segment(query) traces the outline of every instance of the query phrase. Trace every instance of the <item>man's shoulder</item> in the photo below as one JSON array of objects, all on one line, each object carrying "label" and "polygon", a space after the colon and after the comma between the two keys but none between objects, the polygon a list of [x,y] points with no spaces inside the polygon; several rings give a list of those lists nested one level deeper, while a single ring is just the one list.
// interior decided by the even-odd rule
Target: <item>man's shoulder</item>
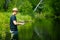
[{"label": "man's shoulder", "polygon": [[16,20],[16,16],[13,15],[9,18],[12,20]]}]

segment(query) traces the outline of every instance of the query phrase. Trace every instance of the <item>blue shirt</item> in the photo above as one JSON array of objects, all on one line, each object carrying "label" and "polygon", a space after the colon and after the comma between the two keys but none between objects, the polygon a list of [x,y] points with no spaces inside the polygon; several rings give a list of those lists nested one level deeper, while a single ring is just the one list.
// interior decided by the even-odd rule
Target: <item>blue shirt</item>
[{"label": "blue shirt", "polygon": [[15,14],[14,16],[13,14],[10,18],[10,30],[13,31],[17,31],[17,25],[14,25],[13,21],[15,21],[13,20],[17,21],[16,18]]}]

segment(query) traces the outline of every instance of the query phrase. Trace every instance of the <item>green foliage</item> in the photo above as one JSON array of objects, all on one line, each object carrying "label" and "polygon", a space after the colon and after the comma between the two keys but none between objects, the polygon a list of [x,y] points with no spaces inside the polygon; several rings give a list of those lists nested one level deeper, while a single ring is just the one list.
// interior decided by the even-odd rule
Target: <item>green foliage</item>
[{"label": "green foliage", "polygon": [[29,0],[33,7],[33,10],[39,2],[41,0]]},{"label": "green foliage", "polygon": [[0,11],[3,10],[4,2],[6,0],[2,0],[1,2],[0,0]]},{"label": "green foliage", "polygon": [[[9,24],[10,24],[10,16],[11,16],[11,12],[10,13],[9,12],[4,12],[3,14],[1,11],[0,14],[1,16],[0,16],[1,18],[0,18],[0,33],[1,35],[0,35],[1,36],[0,38],[1,38],[1,40],[10,39],[10,25]],[[18,35],[19,35],[19,39],[23,40],[24,39],[24,40],[27,40],[27,39],[29,40],[30,39],[32,38],[32,32],[33,32],[33,29],[32,29],[32,23],[30,22],[25,23],[25,25],[23,26],[20,25],[18,26],[18,33],[19,33]],[[27,15],[24,16],[24,15],[22,15],[20,13],[19,14],[17,14],[17,21],[19,21],[19,20],[33,20],[31,19],[31,16]],[[9,34],[7,35],[7,34]],[[7,13],[7,14],[6,13]],[[8,36],[8,37],[7,37]]]},{"label": "green foliage", "polygon": [[33,12],[32,7],[32,6],[30,2],[28,1],[24,1],[22,5],[19,6],[19,11],[23,14],[32,14],[32,10]]},{"label": "green foliage", "polygon": [[12,10],[15,6],[16,8],[17,0],[12,0],[10,1],[9,2],[8,7],[8,11],[12,11]]}]

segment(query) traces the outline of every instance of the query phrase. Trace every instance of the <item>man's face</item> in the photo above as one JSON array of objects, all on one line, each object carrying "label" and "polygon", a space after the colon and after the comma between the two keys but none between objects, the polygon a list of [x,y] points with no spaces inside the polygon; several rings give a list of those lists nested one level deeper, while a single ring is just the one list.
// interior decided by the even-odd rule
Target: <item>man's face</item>
[{"label": "man's face", "polygon": [[14,11],[15,16],[17,13],[17,11]]}]

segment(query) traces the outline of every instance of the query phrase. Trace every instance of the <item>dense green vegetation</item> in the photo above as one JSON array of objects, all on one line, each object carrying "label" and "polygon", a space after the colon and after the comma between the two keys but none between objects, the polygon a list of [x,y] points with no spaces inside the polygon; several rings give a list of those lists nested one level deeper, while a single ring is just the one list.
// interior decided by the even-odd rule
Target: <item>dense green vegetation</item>
[{"label": "dense green vegetation", "polygon": [[60,27],[60,7],[59,3],[60,5],[60,0],[52,0],[54,1],[50,0],[43,0],[43,1],[39,6],[36,11],[37,12],[33,12],[33,11],[39,2],[41,0],[1,0],[3,1],[0,0],[0,40],[9,40],[10,38],[10,31],[9,33],[10,29],[9,26],[10,28],[9,22],[10,24],[10,17],[12,13],[12,8],[16,7],[20,10],[19,11],[17,15],[17,19],[18,21],[21,20],[32,20],[32,22],[28,22],[23,26],[19,25],[18,27],[18,31],[19,33],[18,32],[19,38],[19,40],[58,40],[60,35],[59,36],[60,32],[59,33],[60,28],[59,25]]},{"label": "dense green vegetation", "polygon": [[[9,22],[11,22],[9,21],[10,19],[9,19],[11,15],[11,13],[8,13],[6,12],[6,13],[4,12],[4,14],[0,12],[0,14],[1,16],[0,16],[1,18],[0,18],[0,23],[1,25],[0,25],[0,33],[1,35],[0,36],[2,36],[0,37],[1,38],[1,40],[5,40],[7,38],[7,40],[10,38],[10,32],[9,32],[10,30],[9,29],[11,28],[9,27]],[[22,40],[24,39],[24,40],[28,40],[31,39],[32,36],[32,26],[31,26],[32,25],[31,22],[25,23],[25,25],[23,26],[20,25],[18,26],[19,35],[20,35],[19,38]],[[31,18],[29,15],[25,15],[25,16],[24,15],[20,15],[20,14],[17,15],[17,18],[19,22],[19,20],[33,20]],[[2,19],[3,21],[1,21]],[[7,14],[6,13],[7,13]],[[28,17],[27,17],[28,16]],[[8,34],[8,35],[7,35]],[[1,37],[2,37],[2,38]]]}]

